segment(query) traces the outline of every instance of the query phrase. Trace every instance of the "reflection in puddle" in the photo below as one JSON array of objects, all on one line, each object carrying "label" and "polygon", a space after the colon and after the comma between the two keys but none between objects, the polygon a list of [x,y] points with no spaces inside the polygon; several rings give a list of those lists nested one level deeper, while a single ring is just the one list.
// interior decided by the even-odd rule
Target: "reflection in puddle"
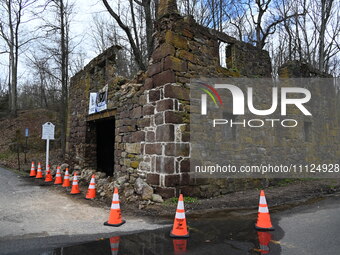
[{"label": "reflection in puddle", "polygon": [[189,240],[185,239],[173,239],[174,254],[177,255],[181,254],[185,254],[187,250],[187,241]]},{"label": "reflection in puddle", "polygon": [[68,247],[59,248],[54,250],[54,254],[73,255],[87,255],[100,254],[123,255],[127,254],[150,255],[156,255],[169,254],[173,255],[206,254],[225,254],[240,255],[248,254],[253,255],[264,254],[281,255],[281,246],[277,243],[270,240],[280,240],[283,235],[283,231],[279,226],[275,226],[276,231],[272,232],[262,232],[254,230],[254,217],[243,217],[242,219],[233,217],[227,218],[204,220],[200,219],[189,221],[190,231],[190,238],[186,239],[174,239],[169,237],[169,229],[150,231],[124,236],[113,236],[108,239],[95,241]]}]

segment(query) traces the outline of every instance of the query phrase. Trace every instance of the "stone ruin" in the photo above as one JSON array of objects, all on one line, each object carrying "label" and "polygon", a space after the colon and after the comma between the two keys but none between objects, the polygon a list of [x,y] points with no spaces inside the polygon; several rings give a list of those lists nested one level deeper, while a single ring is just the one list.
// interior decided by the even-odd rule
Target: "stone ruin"
[{"label": "stone ruin", "polygon": [[[190,78],[205,77],[271,77],[271,62],[268,52],[257,48],[250,44],[239,41],[223,33],[201,26],[191,17],[183,17],[178,14],[175,0],[160,0],[159,18],[155,25],[155,46],[146,73],[140,73],[132,82],[116,74],[116,53],[118,49],[115,45],[95,58],[81,71],[71,79],[68,124],[67,146],[68,160],[73,169],[82,170],[82,178],[89,181],[91,173],[96,170],[102,178],[97,182],[100,196],[111,195],[113,185],[118,186],[129,202],[139,199],[161,202],[163,198],[176,197],[180,192],[186,195],[201,197],[210,197],[258,185],[260,180],[224,179],[211,180],[190,178],[189,92],[188,85]],[[89,94],[101,89],[108,84],[107,110],[89,115]],[[226,68],[221,66],[220,51],[219,46],[222,41],[224,44]],[[259,137],[249,141],[243,141],[242,146],[248,149],[247,143],[253,143]],[[257,156],[263,151],[251,148]],[[281,69],[287,74],[289,69]]]}]

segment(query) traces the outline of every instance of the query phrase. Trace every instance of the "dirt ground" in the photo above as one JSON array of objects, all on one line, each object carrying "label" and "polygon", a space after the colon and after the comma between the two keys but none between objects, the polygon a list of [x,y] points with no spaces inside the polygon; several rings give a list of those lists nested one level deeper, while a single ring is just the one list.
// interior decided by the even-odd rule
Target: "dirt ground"
[{"label": "dirt ground", "polygon": [[[267,201],[270,211],[274,211],[296,206],[309,201],[327,196],[340,190],[340,179],[333,179],[323,180],[317,179],[315,180],[298,180],[284,185],[268,187],[265,191]],[[210,199],[199,199],[197,202],[185,204],[186,214],[191,217],[198,217],[202,216],[207,217],[216,217],[219,211],[229,211],[251,209],[257,210],[259,198],[259,190],[253,190],[248,190],[236,192]],[[149,205],[144,210],[134,210],[136,213],[151,216],[168,217],[173,216],[176,204],[162,204]],[[126,207],[133,209],[135,206],[127,204]]]}]

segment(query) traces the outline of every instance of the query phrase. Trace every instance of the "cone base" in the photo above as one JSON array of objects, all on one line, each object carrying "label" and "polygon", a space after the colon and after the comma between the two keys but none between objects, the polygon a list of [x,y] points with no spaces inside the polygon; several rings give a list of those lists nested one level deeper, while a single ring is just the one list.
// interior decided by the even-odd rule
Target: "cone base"
[{"label": "cone base", "polygon": [[63,183],[54,183],[54,185],[61,185]]},{"label": "cone base", "polygon": [[43,179],[43,177],[34,177],[37,179]]},{"label": "cone base", "polygon": [[259,231],[274,231],[275,229],[273,227],[267,228],[258,227],[255,223],[255,229]]},{"label": "cone base", "polygon": [[109,226],[118,227],[124,224],[125,223],[127,222],[124,220],[121,221],[123,222],[116,224],[111,224],[107,222],[109,221],[104,222],[105,227],[106,226]]},{"label": "cone base", "polygon": [[86,200],[94,200],[95,197],[91,198],[89,198],[85,197]]},{"label": "cone base", "polygon": [[186,235],[174,235],[172,232],[172,230],[169,235],[170,237],[175,238],[189,238],[190,237],[189,233]]},{"label": "cone base", "polygon": [[70,195],[77,195],[82,194],[80,192],[78,193],[67,193]]}]

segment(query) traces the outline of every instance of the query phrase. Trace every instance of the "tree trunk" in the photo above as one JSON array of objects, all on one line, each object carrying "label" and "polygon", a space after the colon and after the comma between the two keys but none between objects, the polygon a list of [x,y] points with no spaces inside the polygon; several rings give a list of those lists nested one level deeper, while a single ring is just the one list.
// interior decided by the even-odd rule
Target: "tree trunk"
[{"label": "tree trunk", "polygon": [[66,28],[64,12],[64,4],[63,0],[60,0],[60,28],[61,50],[61,76],[62,84],[61,107],[60,115],[61,133],[61,137],[60,135],[61,143],[61,147],[63,157],[66,151],[66,130],[67,109],[68,87],[68,65],[67,61],[68,55],[68,51],[66,43],[67,43],[66,32],[67,34]]}]

